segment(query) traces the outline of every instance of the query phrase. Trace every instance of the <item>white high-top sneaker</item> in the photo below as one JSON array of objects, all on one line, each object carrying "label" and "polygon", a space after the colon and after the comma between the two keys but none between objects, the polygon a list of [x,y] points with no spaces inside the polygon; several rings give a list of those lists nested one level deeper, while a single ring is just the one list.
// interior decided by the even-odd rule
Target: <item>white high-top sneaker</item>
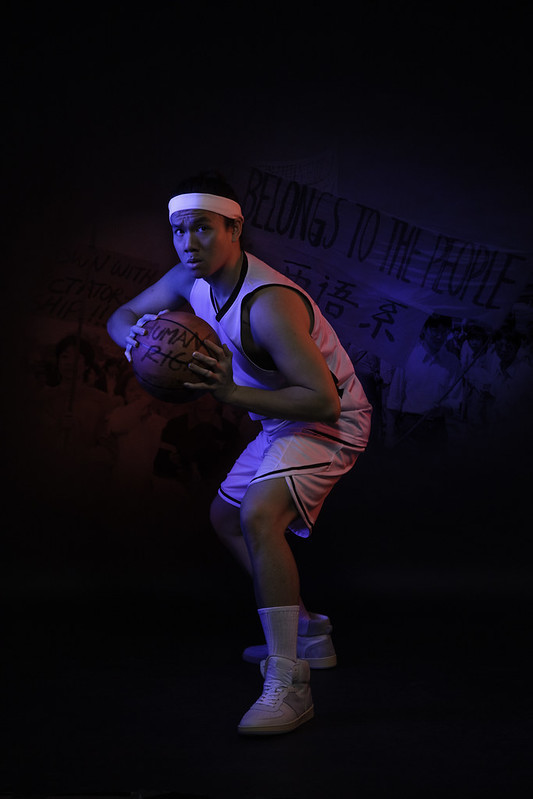
[{"label": "white high-top sneaker", "polygon": [[269,735],[290,732],[313,717],[314,710],[310,687],[310,669],[306,660],[294,660],[280,656],[272,655],[261,663],[261,671],[265,679],[262,694],[240,721],[238,732],[242,734]]}]

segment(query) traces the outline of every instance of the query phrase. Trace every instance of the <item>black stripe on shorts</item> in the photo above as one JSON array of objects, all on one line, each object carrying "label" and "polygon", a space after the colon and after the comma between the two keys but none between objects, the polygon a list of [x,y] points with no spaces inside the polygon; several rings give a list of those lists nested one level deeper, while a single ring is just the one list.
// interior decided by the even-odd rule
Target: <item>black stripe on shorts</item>
[{"label": "black stripe on shorts", "polygon": [[263,473],[251,479],[250,484],[256,480],[262,480],[267,477],[278,475],[281,476],[288,472],[299,471],[311,471],[317,468],[322,467],[330,466],[330,460],[325,462],[313,463],[300,466],[287,466],[281,469]]},{"label": "black stripe on shorts", "polygon": [[361,446],[350,441],[346,441],[342,439],[337,437],[318,430],[305,430],[305,434],[310,434],[317,437],[322,437],[341,444],[344,446],[360,450],[363,448]]},{"label": "black stripe on shorts", "polygon": [[313,528],[313,524],[306,514],[306,509],[300,498],[292,475],[290,475],[288,479],[289,479],[292,487],[293,493],[293,497],[296,502],[298,512],[301,517],[305,522],[310,532]]}]

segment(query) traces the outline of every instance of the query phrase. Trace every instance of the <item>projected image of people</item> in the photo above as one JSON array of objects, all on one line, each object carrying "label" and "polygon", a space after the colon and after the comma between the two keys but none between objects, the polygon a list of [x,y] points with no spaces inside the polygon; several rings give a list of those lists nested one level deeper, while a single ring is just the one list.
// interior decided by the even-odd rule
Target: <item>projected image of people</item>
[{"label": "projected image of people", "polygon": [[264,682],[261,695],[239,721],[238,732],[245,735],[265,735],[291,732],[315,715],[310,685],[310,669],[335,667],[337,658],[331,636],[332,626],[329,616],[309,611],[300,595],[299,569],[289,541],[290,534],[309,538],[325,501],[335,484],[351,470],[369,441],[372,408],[339,337],[310,295],[293,281],[241,248],[243,215],[236,193],[217,173],[205,173],[181,182],[168,204],[169,219],[179,263],[148,288],[119,307],[108,320],[108,332],[130,360],[146,331],[144,326],[164,312],[192,306],[195,315],[212,325],[220,342],[206,341],[208,353],[195,352],[189,366],[191,377],[200,382],[186,384],[192,395],[208,391],[216,401],[248,413],[252,420],[260,423],[259,433],[238,456],[212,501],[210,519],[217,534],[252,579],[256,603],[266,643],[244,649],[243,659],[259,666]]}]

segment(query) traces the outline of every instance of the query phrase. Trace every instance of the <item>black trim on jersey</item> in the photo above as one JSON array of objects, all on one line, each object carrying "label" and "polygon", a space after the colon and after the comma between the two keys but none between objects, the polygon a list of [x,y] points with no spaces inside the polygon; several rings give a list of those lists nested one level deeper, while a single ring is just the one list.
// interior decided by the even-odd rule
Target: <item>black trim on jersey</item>
[{"label": "black trim on jersey", "polygon": [[239,278],[235,286],[222,308],[219,308],[211,286],[210,290],[210,296],[213,307],[216,313],[216,321],[219,322],[232,305],[237,297],[241,289],[247,274],[248,268],[248,261],[246,253],[243,250],[243,260],[240,273]]},{"label": "black trim on jersey", "polygon": [[[304,303],[310,317],[310,332],[314,329],[315,317],[313,307],[303,292],[297,285],[293,286],[282,283],[277,283],[273,282],[260,285],[245,295],[242,305],[241,322],[241,329],[243,324],[242,315],[246,313],[246,321],[249,322],[249,303],[252,297],[266,288],[277,287],[285,288],[294,291],[300,296]],[[251,363],[256,367],[264,371],[268,371],[272,372],[279,371],[274,360],[267,351],[262,351],[260,359],[254,358],[246,351],[243,341],[243,352]]]}]

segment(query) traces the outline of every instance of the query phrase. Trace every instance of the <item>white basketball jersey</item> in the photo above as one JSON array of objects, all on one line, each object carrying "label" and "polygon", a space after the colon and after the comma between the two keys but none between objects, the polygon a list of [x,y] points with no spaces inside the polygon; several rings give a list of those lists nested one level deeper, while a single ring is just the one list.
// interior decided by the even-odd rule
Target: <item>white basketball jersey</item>
[{"label": "white basketball jersey", "polygon": [[[267,285],[285,286],[296,291],[306,298],[312,310],[314,320],[311,336],[324,357],[336,384],[341,404],[341,416],[335,424],[302,422],[300,426],[337,439],[360,449],[365,449],[370,430],[371,407],[355,374],[352,362],[340,342],[336,333],[308,293],[290,279],[250,254],[244,253],[243,263],[239,280],[232,293],[222,308],[218,308],[209,284],[203,279],[195,280],[190,295],[190,302],[195,314],[208,322],[217,333],[222,343],[226,343],[233,354],[233,371],[235,384],[271,390],[287,387],[289,383],[276,368],[263,368],[251,360],[245,352],[241,337],[242,313],[242,303],[247,296]],[[269,418],[250,413],[251,419],[260,420],[266,432],[272,436],[285,427],[294,428],[294,422]]]}]

